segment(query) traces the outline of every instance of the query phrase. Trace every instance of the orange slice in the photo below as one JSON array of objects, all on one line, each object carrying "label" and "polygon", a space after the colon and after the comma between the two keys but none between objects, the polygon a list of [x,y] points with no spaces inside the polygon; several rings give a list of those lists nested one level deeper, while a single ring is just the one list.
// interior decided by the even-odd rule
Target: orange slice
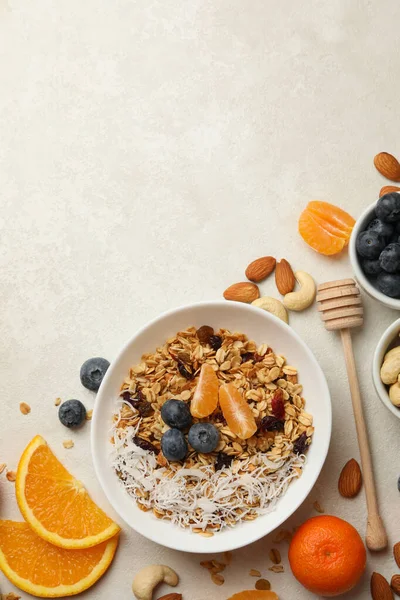
[{"label": "orange slice", "polygon": [[48,543],[35,534],[28,524],[22,522],[0,521],[0,568],[8,579],[20,589],[32,595],[47,598],[63,597],[75,595],[89,588],[104,574],[112,561],[118,544],[118,534],[109,540],[94,547],[81,550],[70,550],[62,549]]},{"label": "orange slice", "polygon": [[207,363],[204,363],[201,368],[197,385],[190,406],[190,410],[192,415],[197,418],[203,418],[208,416],[216,410],[218,403],[218,392],[219,384],[217,376],[211,365]]},{"label": "orange slice", "polygon": [[243,591],[235,594],[227,600],[280,600],[275,592],[263,590],[246,590],[248,591]]},{"label": "orange slice", "polygon": [[245,399],[233,383],[229,383],[220,387],[219,394],[219,402],[224,417],[231,431],[241,439],[247,439],[253,436],[257,430],[257,425],[253,414],[250,407]]},{"label": "orange slice", "polygon": [[321,254],[332,255],[341,251],[349,241],[350,237],[355,221],[349,214],[338,207],[326,202],[318,201],[310,201],[306,208],[301,214],[299,220],[299,232],[308,245]]},{"label": "orange slice", "polygon": [[25,449],[18,465],[16,484],[16,496],[19,507],[24,518],[36,533],[45,540],[62,548],[77,549],[92,547],[114,536],[119,532],[119,527],[92,501],[82,483],[74,478],[63,466],[54,455],[44,439],[40,436],[36,436]]},{"label": "orange slice", "polygon": [[343,232],[347,233],[349,238],[355,223],[355,220],[352,216],[342,209],[332,204],[321,201],[310,201],[307,206],[307,209],[311,211],[315,215],[325,220],[326,224],[330,224]]},{"label": "orange slice", "polygon": [[304,240],[309,246],[320,254],[329,255],[333,255],[338,253],[346,246],[346,240],[342,237],[334,235],[321,225],[313,214],[313,213],[306,209],[301,213],[299,221],[299,230],[300,234]]}]

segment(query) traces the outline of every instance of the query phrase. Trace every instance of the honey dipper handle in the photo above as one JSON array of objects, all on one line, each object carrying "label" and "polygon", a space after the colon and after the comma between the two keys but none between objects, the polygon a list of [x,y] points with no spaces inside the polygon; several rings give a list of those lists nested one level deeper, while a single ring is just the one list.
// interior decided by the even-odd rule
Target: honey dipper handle
[{"label": "honey dipper handle", "polygon": [[381,518],[379,512],[371,456],[369,447],[368,436],[363,412],[362,403],[354,356],[350,331],[349,329],[341,329],[341,335],[352,402],[358,440],[366,498],[368,517],[366,537],[366,544],[369,549],[373,551],[377,551],[382,550],[387,547],[387,535]]}]

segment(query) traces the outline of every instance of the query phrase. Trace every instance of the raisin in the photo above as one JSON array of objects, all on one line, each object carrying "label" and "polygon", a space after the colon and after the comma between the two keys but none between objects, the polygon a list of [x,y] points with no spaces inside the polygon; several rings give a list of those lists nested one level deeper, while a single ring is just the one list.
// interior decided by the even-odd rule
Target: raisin
[{"label": "raisin", "polygon": [[262,419],[261,423],[260,428],[265,431],[282,431],[284,428],[284,421],[276,418],[277,417],[271,416],[267,416]]},{"label": "raisin", "polygon": [[306,432],[305,432],[300,435],[300,436],[295,442],[293,448],[294,453],[299,454],[303,454],[308,450],[307,437]]},{"label": "raisin", "polygon": [[254,353],[248,352],[247,352],[241,355],[242,364],[243,363],[254,360]]},{"label": "raisin", "polygon": [[193,370],[191,366],[187,364],[185,364],[181,361],[178,361],[178,369],[181,375],[185,378],[189,380],[193,378],[194,375]]},{"label": "raisin", "polygon": [[128,391],[124,391],[121,395],[121,396],[125,401],[129,402],[131,399],[131,393]]},{"label": "raisin", "polygon": [[261,355],[256,352],[255,354],[254,352],[254,356],[253,359],[255,363],[260,362],[262,362],[264,358],[265,357]]},{"label": "raisin", "polygon": [[282,389],[278,388],[274,393],[274,394],[271,401],[273,414],[276,418],[281,420],[284,419],[285,413],[284,402],[283,397],[283,393]]},{"label": "raisin", "polygon": [[196,333],[199,340],[201,344],[206,345],[204,344],[209,344],[210,340],[210,339],[214,334],[214,330],[211,326],[203,325],[198,329]]},{"label": "raisin", "polygon": [[222,340],[221,336],[216,335],[212,335],[209,340],[209,343],[212,349],[216,351],[222,346]]},{"label": "raisin", "polygon": [[141,417],[147,417],[151,415],[154,411],[150,403],[146,401],[140,401],[135,407],[138,411]]},{"label": "raisin", "polygon": [[215,465],[215,469],[216,471],[220,470],[225,467],[229,468],[232,462],[234,456],[230,456],[222,452],[218,452],[217,459]]},{"label": "raisin", "polygon": [[158,451],[154,445],[150,442],[138,436],[134,436],[132,441],[135,445],[144,450],[147,451],[151,452],[158,455]]}]

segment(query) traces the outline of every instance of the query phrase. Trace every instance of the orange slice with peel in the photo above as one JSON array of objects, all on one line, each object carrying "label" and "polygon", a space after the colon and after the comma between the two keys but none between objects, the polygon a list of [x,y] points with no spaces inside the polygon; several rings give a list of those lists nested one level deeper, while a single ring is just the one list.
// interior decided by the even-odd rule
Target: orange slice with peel
[{"label": "orange slice with peel", "polygon": [[219,402],[224,417],[230,429],[235,435],[241,439],[247,439],[253,436],[257,430],[257,425],[251,409],[246,400],[233,383],[229,383],[220,387],[219,392]]},{"label": "orange slice with peel", "polygon": [[276,593],[268,590],[247,590],[235,594],[227,600],[279,600],[279,599]]},{"label": "orange slice with peel", "polygon": [[62,548],[73,549],[79,549],[91,547],[101,543],[116,535],[120,529],[91,499],[82,483],[74,478],[56,458],[44,439],[40,436],[36,436],[28,445],[23,453],[18,466],[16,482],[16,497],[22,515],[35,532],[39,536],[48,542]]},{"label": "orange slice with peel", "polygon": [[94,547],[80,550],[68,550],[59,548],[43,540],[25,522],[0,521],[0,568],[8,579],[20,589],[30,594],[44,598],[66,597],[77,594],[91,587],[106,571],[113,559],[118,543],[118,534],[109,540]]},{"label": "orange slice with peel", "polygon": [[218,394],[219,384],[217,376],[211,365],[207,363],[203,363],[196,388],[190,406],[190,410],[192,415],[197,418],[205,418],[214,412],[218,404]]}]

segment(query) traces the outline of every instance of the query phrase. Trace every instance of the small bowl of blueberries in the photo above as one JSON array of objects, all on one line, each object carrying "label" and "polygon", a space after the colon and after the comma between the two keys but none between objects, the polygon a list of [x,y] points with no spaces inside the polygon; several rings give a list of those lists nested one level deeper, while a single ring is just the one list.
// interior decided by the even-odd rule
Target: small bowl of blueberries
[{"label": "small bowl of blueberries", "polygon": [[364,211],[355,224],[350,240],[349,247],[350,260],[357,280],[362,287],[368,294],[382,303],[394,309],[400,310],[400,193],[395,192],[384,195],[371,205]]}]

